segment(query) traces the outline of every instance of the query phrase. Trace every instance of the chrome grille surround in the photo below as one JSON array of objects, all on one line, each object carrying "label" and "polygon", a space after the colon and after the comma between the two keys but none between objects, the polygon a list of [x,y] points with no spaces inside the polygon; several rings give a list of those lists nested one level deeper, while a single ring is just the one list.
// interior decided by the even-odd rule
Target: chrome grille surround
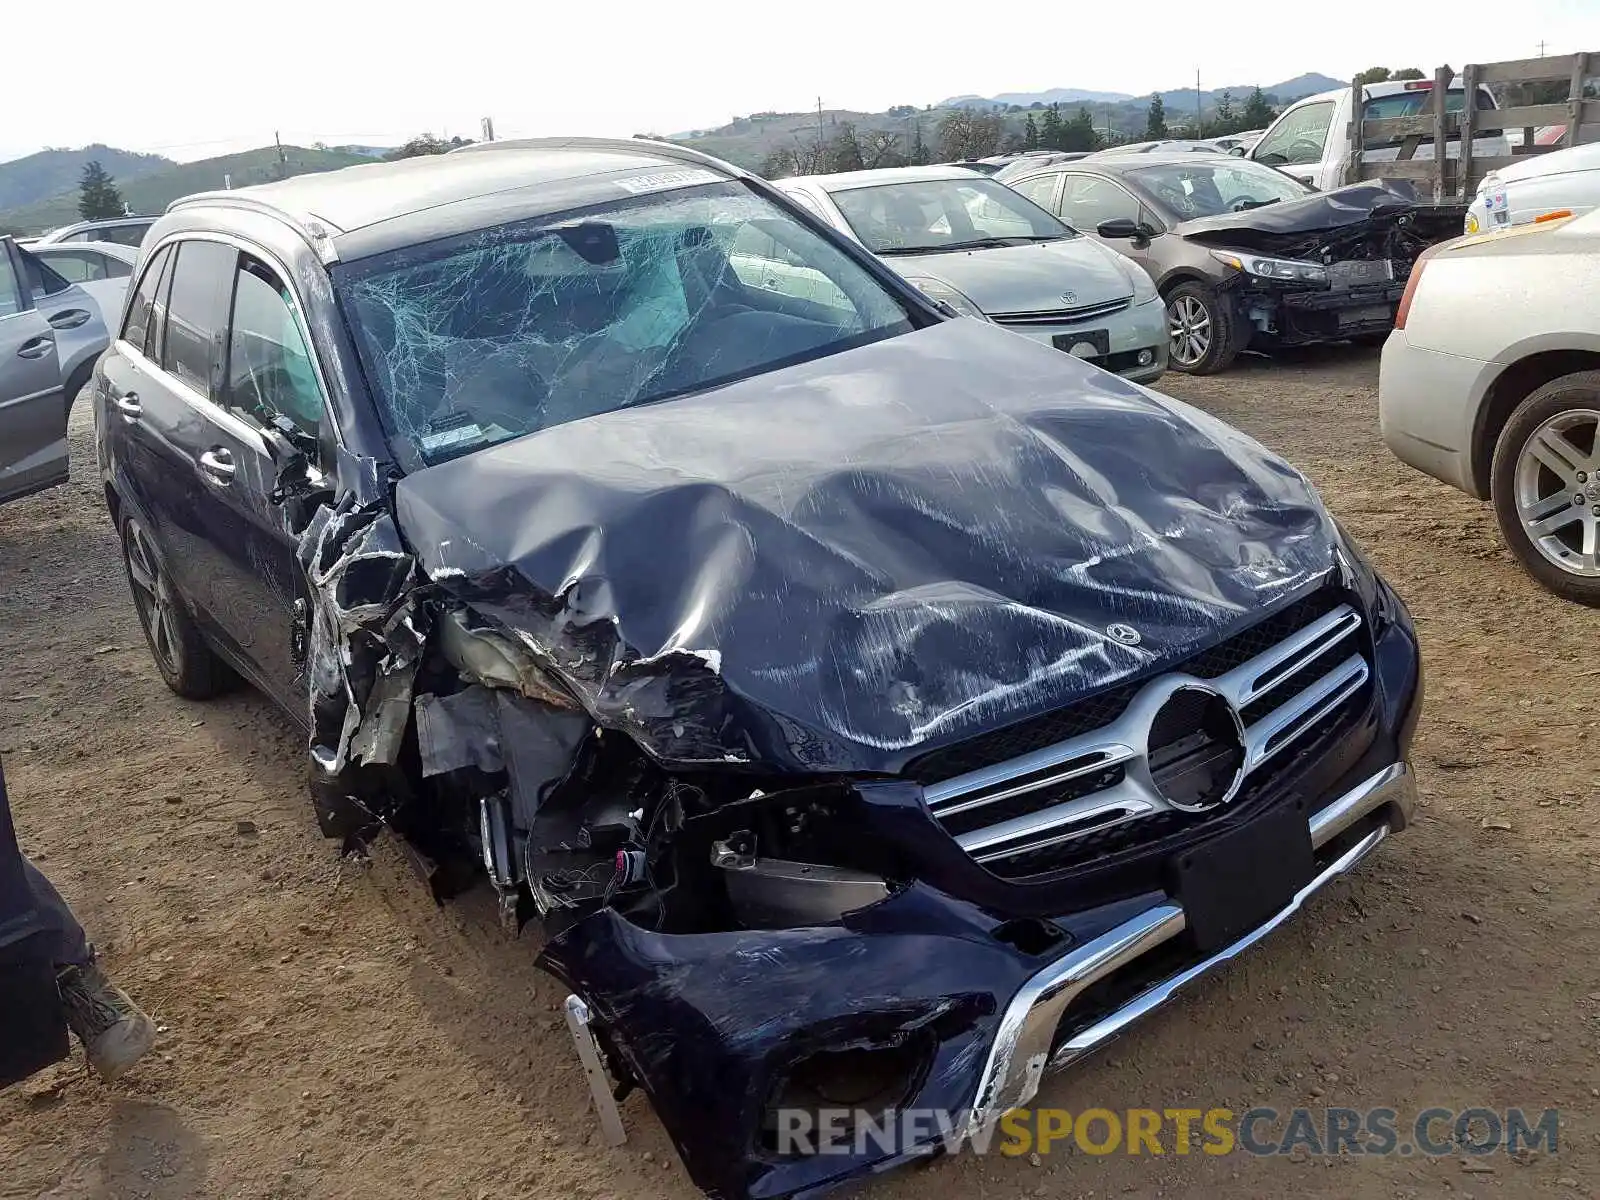
[{"label": "chrome grille surround", "polygon": [[[1163,813],[1208,811],[1223,807],[1273,758],[1312,732],[1367,683],[1371,673],[1357,634],[1364,621],[1354,606],[1342,602],[1269,647],[1214,678],[1203,679],[1178,669],[1144,683],[1117,717],[1101,727],[1004,761],[924,786],[924,799],[932,814],[973,858],[1003,874],[1006,860],[1052,848]],[[1157,713],[1176,694],[1186,689],[1217,694],[1230,705],[1242,728],[1243,762],[1233,786],[1215,803],[1180,808],[1166,799],[1150,767],[1150,731]],[[986,809],[994,809],[997,820],[980,825]]]}]

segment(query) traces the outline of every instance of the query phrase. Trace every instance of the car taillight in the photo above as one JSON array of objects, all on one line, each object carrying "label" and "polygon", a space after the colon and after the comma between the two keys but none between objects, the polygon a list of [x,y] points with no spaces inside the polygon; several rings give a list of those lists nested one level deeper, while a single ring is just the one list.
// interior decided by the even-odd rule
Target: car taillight
[{"label": "car taillight", "polygon": [[1415,261],[1398,305],[1394,326],[1397,330],[1404,330],[1415,293],[1430,257],[1445,243],[1439,243],[1425,249]]},{"label": "car taillight", "polygon": [[1409,91],[1427,91],[1432,89],[1433,85],[1432,81],[1428,80],[1411,80],[1404,83],[1404,90]]}]

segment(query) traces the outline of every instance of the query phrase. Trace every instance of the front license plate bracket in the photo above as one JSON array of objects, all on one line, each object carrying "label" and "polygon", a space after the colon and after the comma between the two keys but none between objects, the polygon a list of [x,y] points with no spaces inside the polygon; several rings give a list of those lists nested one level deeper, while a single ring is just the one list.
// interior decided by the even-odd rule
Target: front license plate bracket
[{"label": "front license plate bracket", "polygon": [[1289,905],[1299,891],[1315,876],[1315,865],[1304,799],[1295,798],[1235,829],[1219,835],[1173,857],[1168,864],[1170,888],[1183,907],[1189,934],[1203,954],[1224,948]]}]

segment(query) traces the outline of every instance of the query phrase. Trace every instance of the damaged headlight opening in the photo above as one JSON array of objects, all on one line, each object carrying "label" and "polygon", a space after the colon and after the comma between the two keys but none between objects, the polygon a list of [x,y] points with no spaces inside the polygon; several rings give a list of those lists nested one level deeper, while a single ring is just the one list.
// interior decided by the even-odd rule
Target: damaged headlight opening
[{"label": "damaged headlight opening", "polygon": [[1329,280],[1326,268],[1320,264],[1296,260],[1285,260],[1218,250],[1212,250],[1210,255],[1218,261],[1253,277],[1284,281],[1316,283],[1325,283]]}]

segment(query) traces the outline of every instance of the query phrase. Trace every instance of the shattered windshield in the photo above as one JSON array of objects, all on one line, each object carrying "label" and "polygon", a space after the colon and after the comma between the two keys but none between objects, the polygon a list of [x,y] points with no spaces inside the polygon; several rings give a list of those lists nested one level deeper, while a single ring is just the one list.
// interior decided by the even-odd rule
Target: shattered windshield
[{"label": "shattered windshield", "polygon": [[1296,200],[1312,193],[1313,189],[1288,175],[1249,160],[1231,158],[1223,161],[1211,160],[1141,167],[1127,173],[1159,204],[1180,220],[1246,210],[1282,201]]},{"label": "shattered windshield", "polygon": [[1012,189],[987,177],[917,180],[831,192],[832,199],[865,246],[879,254],[916,253],[983,248],[1057,240],[1078,236],[1068,226]]},{"label": "shattered windshield", "polygon": [[699,390],[887,337],[912,328],[908,313],[898,299],[840,249],[746,187],[731,181],[654,194],[494,228],[374,257],[336,271],[335,284],[373,394],[390,431],[430,463],[558,424]]}]

